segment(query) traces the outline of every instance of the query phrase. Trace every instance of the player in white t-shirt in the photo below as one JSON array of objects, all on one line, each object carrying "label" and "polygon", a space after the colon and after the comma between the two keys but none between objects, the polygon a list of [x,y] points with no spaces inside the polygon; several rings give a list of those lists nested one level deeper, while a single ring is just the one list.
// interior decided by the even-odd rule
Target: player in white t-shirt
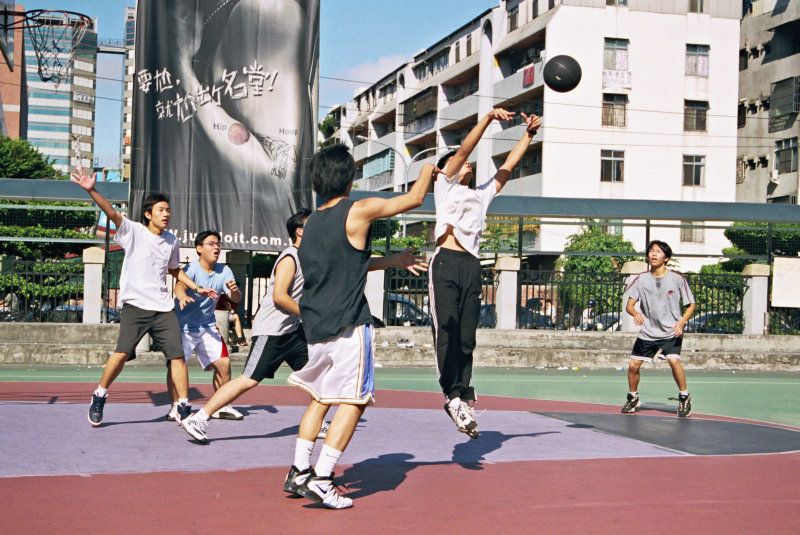
[{"label": "player in white t-shirt", "polygon": [[[215,310],[218,300],[199,296],[182,282],[175,282],[175,309],[182,332],[182,343],[187,365],[193,352],[205,371],[213,369],[213,385],[215,391],[231,380],[229,352],[216,323]],[[198,259],[184,266],[183,270],[196,285],[215,290],[219,296],[226,294],[229,301],[233,303],[239,303],[242,297],[230,268],[218,263],[221,250],[221,235],[214,231],[203,231],[198,234],[194,241]],[[236,420],[243,420],[243,415],[228,404],[211,414],[213,418]],[[173,421],[177,420],[178,396],[168,370],[167,385],[173,404],[166,420]]]},{"label": "player in white t-shirt", "polygon": [[119,337],[115,351],[106,362],[98,388],[94,391],[88,417],[90,424],[96,427],[101,425],[109,387],[122,370],[126,362],[135,358],[135,347],[147,332],[161,347],[169,364],[180,403],[178,411],[180,419],[190,416],[191,408],[188,402],[188,372],[181,344],[180,329],[166,281],[167,272],[200,295],[217,299],[215,290],[196,285],[179,267],[179,248],[177,238],[166,230],[170,217],[169,200],[163,194],[153,194],[145,198],[142,209],[142,219],[147,225],[134,222],[123,216],[95,189],[96,173],[90,176],[79,166],[72,174],[71,180],[81,186],[117,228],[115,239],[126,252],[121,272],[118,301],[122,306]]},{"label": "player in white t-shirt", "polygon": [[495,109],[479,121],[466,137],[458,150],[447,154],[439,160],[437,167],[446,173],[438,177],[434,186],[434,197],[436,208],[436,224],[435,228],[436,250],[430,261],[429,276],[430,307],[440,386],[447,399],[444,408],[459,430],[473,438],[479,437],[473,406],[477,396],[471,384],[473,355],[480,312],[481,286],[481,269],[478,252],[486,214],[491,201],[507,182],[513,170],[525,154],[541,122],[536,115],[522,115],[526,125],[526,130],[493,178],[479,178],[474,189],[470,187],[473,176],[472,166],[466,161],[493,120],[507,121],[515,114],[502,109]]}]

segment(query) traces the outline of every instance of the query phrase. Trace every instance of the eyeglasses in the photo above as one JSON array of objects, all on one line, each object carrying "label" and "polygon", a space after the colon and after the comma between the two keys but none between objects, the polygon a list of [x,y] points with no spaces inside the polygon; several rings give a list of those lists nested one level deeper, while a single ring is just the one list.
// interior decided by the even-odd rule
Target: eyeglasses
[{"label": "eyeglasses", "polygon": [[220,248],[221,246],[219,242],[215,242],[214,241],[210,242],[205,242],[203,245],[213,248]]}]

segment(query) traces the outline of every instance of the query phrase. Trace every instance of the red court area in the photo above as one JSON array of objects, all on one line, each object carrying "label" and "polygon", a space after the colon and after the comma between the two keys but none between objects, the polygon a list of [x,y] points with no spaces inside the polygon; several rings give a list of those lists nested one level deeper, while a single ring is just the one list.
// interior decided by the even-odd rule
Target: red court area
[{"label": "red court area", "polygon": [[[329,534],[380,533],[701,533],[800,533],[800,453],[795,446],[799,430],[696,415],[686,423],[658,409],[620,416],[616,407],[482,396],[481,437],[474,441],[456,432],[442,410],[439,394],[378,391],[378,404],[368,409],[347,453],[350,460],[337,468],[337,477],[356,504],[351,510],[330,511],[303,499],[289,499],[281,489],[291,459],[296,421],[308,399],[301,391],[289,387],[260,386],[244,395],[235,406],[253,408],[243,422],[226,422],[210,432],[210,446],[195,445],[185,434],[160,419],[167,401],[157,384],[115,384],[103,427],[91,430],[85,416],[91,384],[1,383],[0,388],[0,422],[21,428],[0,438],[0,457],[7,468],[0,479],[0,496],[5,506],[0,519],[0,533],[119,533],[264,533],[317,532]],[[213,452],[251,458],[257,467],[237,469],[215,469]],[[743,448],[785,450],[781,453],[721,454],[713,452],[713,443],[725,451],[738,441]],[[75,459],[86,452],[111,458],[111,469],[86,470],[94,459]],[[57,411],[65,413],[30,438],[19,438]],[[195,409],[210,392],[205,385],[192,388]],[[704,455],[680,451],[681,444],[696,445]],[[184,469],[171,469],[169,459],[179,459]],[[157,433],[140,443],[141,431]],[[675,437],[679,440],[667,445],[658,437]],[[591,447],[607,441],[608,449]],[[9,436],[22,443],[9,444]]]}]

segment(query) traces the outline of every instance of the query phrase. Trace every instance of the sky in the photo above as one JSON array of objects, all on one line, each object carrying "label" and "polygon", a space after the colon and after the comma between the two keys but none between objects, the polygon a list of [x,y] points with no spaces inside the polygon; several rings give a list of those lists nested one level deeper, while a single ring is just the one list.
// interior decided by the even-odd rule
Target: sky
[{"label": "sky", "polygon": [[[401,64],[411,59],[416,52],[438,41],[485,11],[499,4],[499,0],[321,0],[320,23],[320,118],[324,117],[331,107],[345,103],[361,88],[369,86]],[[112,168],[120,167],[119,145],[121,126],[123,80],[123,56],[103,54],[98,56],[97,82],[95,152],[100,166]],[[124,6],[135,5],[135,0],[31,0],[23,4],[26,9],[55,9],[79,12],[98,19],[98,38],[103,39],[122,39],[124,35]]]}]

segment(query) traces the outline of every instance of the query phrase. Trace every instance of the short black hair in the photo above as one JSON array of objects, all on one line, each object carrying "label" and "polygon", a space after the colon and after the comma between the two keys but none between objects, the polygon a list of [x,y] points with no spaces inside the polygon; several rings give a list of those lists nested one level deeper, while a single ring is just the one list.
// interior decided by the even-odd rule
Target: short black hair
[{"label": "short black hair", "polygon": [[160,202],[165,202],[169,204],[169,200],[167,196],[161,193],[154,193],[145,198],[143,203],[141,217],[142,222],[147,226],[151,220],[144,213],[150,212],[152,217],[152,209],[154,205]]},{"label": "short black hair", "polygon": [[451,150],[445,154],[438,160],[437,164],[437,168],[443,171],[445,170],[445,167],[449,159],[454,156],[457,152],[457,150]]},{"label": "short black hair", "polygon": [[221,239],[221,235],[216,231],[208,230],[199,233],[196,237],[193,244],[197,247],[202,245],[207,237],[211,236],[215,236],[219,242]]},{"label": "short black hair", "polygon": [[286,227],[289,234],[293,243],[296,239],[296,230],[303,227],[305,221],[309,216],[312,212],[308,209],[301,209],[296,212],[287,220]]},{"label": "short black hair", "polygon": [[647,251],[648,255],[654,245],[656,245],[663,251],[666,256],[667,260],[672,259],[672,250],[670,246],[665,242],[658,240],[651,240],[647,246]]},{"label": "short black hair", "polygon": [[327,200],[346,195],[351,185],[355,175],[355,161],[347,146],[340,144],[336,144],[329,147],[323,148],[312,157],[310,167],[313,191],[323,198]]}]

